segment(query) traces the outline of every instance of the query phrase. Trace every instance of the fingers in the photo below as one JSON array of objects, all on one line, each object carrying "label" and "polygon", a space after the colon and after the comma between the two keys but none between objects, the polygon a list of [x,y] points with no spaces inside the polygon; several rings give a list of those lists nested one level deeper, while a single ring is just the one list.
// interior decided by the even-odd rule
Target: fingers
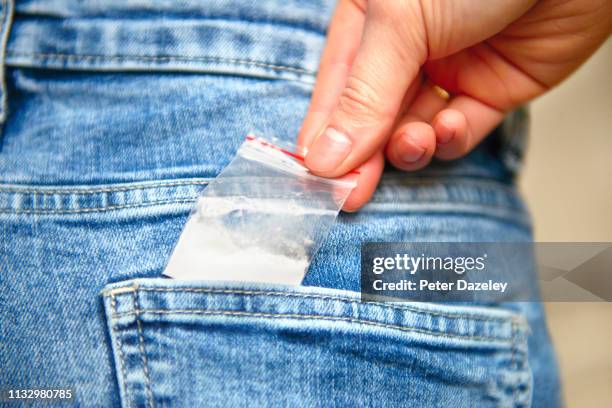
[{"label": "fingers", "polygon": [[407,171],[411,171],[419,169],[425,166],[430,162],[435,150],[435,133],[433,129],[429,124],[418,121],[410,121],[403,126],[393,135],[391,140],[386,149],[386,155],[389,160],[396,168]]},{"label": "fingers", "polygon": [[342,210],[350,212],[356,211],[366,204],[372,196],[380,180],[384,167],[384,158],[382,150],[381,150],[376,153],[367,161],[363,165],[359,167],[359,176],[356,188],[351,192],[344,205]]},{"label": "fingers", "polygon": [[328,120],[331,113],[337,104],[359,46],[365,20],[365,0],[360,5],[359,1],[341,0],[338,4],[329,27],[327,44],[324,50],[318,72],[316,83],[309,108],[299,133],[298,140],[298,145],[308,147]]},{"label": "fingers", "polygon": [[[338,100],[338,104],[333,110],[323,130],[318,132],[314,141],[310,146],[305,163],[316,174],[333,177],[342,175],[362,164],[380,150],[386,142],[399,110],[406,92],[417,74],[425,54],[422,49],[422,43],[417,34],[406,34],[406,30],[399,30],[393,23],[393,12],[384,8],[402,2],[369,2],[367,16],[360,45]],[[402,17],[415,22],[412,26],[417,28],[420,18],[410,19],[409,11],[403,10]],[[402,26],[407,26],[403,20]]]},{"label": "fingers", "polygon": [[386,149],[387,158],[398,169],[409,171],[420,169],[428,164],[433,156],[436,146],[436,133],[429,123],[436,113],[447,106],[447,95],[440,95],[429,82],[425,82],[421,87],[416,97],[395,129]]},{"label": "fingers", "polygon": [[456,96],[447,102],[445,96],[438,91],[430,83],[425,83],[419,93],[394,131],[386,149],[386,156],[395,167],[402,170],[413,171],[425,167],[435,157],[444,160],[457,159],[470,152],[476,145],[500,123],[505,113],[465,95]]},{"label": "fingers", "polygon": [[[456,96],[448,102],[436,92],[432,90],[431,84],[426,84],[421,89],[407,112],[397,126],[385,150],[387,157],[393,165],[403,170],[415,170],[426,166],[434,156],[444,160],[456,159],[468,153],[502,121],[504,113],[478,101],[468,96]],[[384,157],[380,149],[364,164],[359,168],[360,172],[357,186],[350,195],[344,206],[344,211],[356,211],[370,200],[381,177],[384,166]]]},{"label": "fingers", "polygon": [[432,126],[436,133],[437,143],[435,157],[444,160],[452,160],[463,156],[473,149],[488,134],[503,120],[504,113],[468,96],[461,95],[453,98],[447,108],[437,113],[432,122]]}]

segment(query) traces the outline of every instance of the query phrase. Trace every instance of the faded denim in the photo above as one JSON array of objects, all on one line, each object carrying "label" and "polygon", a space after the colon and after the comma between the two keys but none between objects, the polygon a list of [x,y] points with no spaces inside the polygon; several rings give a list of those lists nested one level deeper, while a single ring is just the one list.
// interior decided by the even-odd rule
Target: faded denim
[{"label": "faded denim", "polygon": [[[552,407],[560,405],[557,369],[540,302],[461,306],[418,303],[387,304],[359,303],[359,251],[362,241],[532,241],[529,217],[512,183],[520,161],[524,131],[523,112],[516,113],[469,156],[454,163],[436,163],[418,174],[387,171],[372,203],[358,214],[342,214],[313,262],[301,287],[210,282],[184,282],[161,278],[162,271],[199,191],[229,162],[246,134],[252,131],[294,140],[309,100],[332,4],[326,1],[124,1],[28,0],[2,3],[7,41],[2,50],[2,91],[7,109],[0,141],[1,312],[0,387],[73,387],[77,406],[437,406]],[[514,271],[536,284],[533,274],[523,269]]]}]

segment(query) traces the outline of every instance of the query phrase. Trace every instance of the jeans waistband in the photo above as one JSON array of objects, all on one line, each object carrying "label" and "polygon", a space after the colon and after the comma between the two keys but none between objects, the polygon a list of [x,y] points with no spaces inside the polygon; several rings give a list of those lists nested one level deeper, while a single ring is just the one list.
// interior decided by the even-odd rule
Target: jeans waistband
[{"label": "jeans waistband", "polygon": [[190,71],[239,74],[313,82],[333,2],[329,0],[312,1],[296,0],[290,1],[270,0],[249,2],[232,0],[163,2],[111,0],[103,2],[67,0],[51,2],[41,0],[17,1],[11,33],[6,52],[6,64],[21,67],[109,71],[116,70],[157,70]]},{"label": "jeans waistband", "polygon": [[[0,214],[42,216],[64,216],[107,213],[122,210],[131,210],[168,206],[180,211],[188,210],[193,204],[198,194],[210,182],[205,177],[196,179],[180,179],[93,186],[46,186],[0,185]],[[383,178],[372,201],[360,212],[391,213],[406,212],[451,213],[458,212],[496,218],[527,226],[529,225],[529,216],[517,191],[508,185],[484,179],[448,177],[392,177]]]}]

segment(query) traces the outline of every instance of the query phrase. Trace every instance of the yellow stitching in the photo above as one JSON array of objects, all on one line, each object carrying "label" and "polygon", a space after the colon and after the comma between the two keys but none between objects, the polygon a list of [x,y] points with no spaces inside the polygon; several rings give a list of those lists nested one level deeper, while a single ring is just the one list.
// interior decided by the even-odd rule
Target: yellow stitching
[{"label": "yellow stitching", "polygon": [[[520,337],[517,327],[513,323],[512,330],[513,336],[511,360],[511,368],[517,372],[525,372],[530,376],[528,370],[525,366],[525,351],[521,347],[521,343],[524,343],[524,338]],[[526,398],[524,396],[531,394],[531,377],[527,383],[526,388],[524,392],[521,392],[520,387],[526,382],[519,376],[520,380],[513,384],[513,388],[512,395],[517,407],[523,407],[527,406],[524,402],[520,402]]]},{"label": "yellow stitching", "polygon": [[[515,331],[515,326],[516,325],[512,324],[512,334],[511,357],[511,365],[512,369],[518,372],[518,362],[516,359],[517,338],[517,334]],[[514,384],[512,388],[512,397],[516,405],[519,401],[518,400],[518,384]]]},{"label": "yellow stitching", "polygon": [[[311,298],[325,300],[335,300],[357,305],[362,304],[375,305],[390,309],[402,311],[410,311],[415,313],[433,316],[457,319],[465,319],[506,323],[517,320],[519,324],[524,324],[521,317],[509,316],[508,318],[500,317],[487,317],[465,314],[458,314],[429,311],[419,309],[405,305],[392,305],[381,302],[369,301],[363,302],[344,297],[326,295],[310,294],[292,293],[273,291],[243,290],[225,289],[191,288],[159,288],[137,287],[136,290],[155,292],[190,292],[199,293],[222,294],[250,295],[273,296],[304,298]],[[102,294],[109,296],[114,289]]]},{"label": "yellow stitching", "polygon": [[[85,189],[47,190],[41,189],[5,187],[0,186],[0,194],[11,193],[30,193],[46,195],[53,194],[81,194],[128,191],[159,187],[168,187],[188,185],[206,185],[210,183],[210,179],[205,181],[188,181],[166,182],[154,184],[144,184],[113,188]],[[48,209],[26,210],[13,209],[11,208],[0,209],[0,213],[10,213],[41,214],[94,212],[124,208],[130,208],[121,206],[113,206],[109,207],[101,207],[89,209],[61,210]],[[402,180],[392,176],[390,182],[383,182],[381,186],[392,191],[404,184],[415,185],[418,187],[429,187],[439,185],[448,186],[452,185],[435,177],[428,180]],[[486,189],[493,188],[497,185],[492,182],[470,181],[462,179],[462,183],[468,183],[473,187]],[[372,204],[385,204],[384,197],[374,197]],[[440,204],[437,202],[418,201],[419,205],[430,204],[428,205]],[[462,202],[469,204],[475,200],[470,199],[466,200],[462,198]],[[478,208],[489,207],[494,207],[491,205],[479,204]],[[144,206],[149,205],[146,203],[140,203],[133,206]],[[518,207],[509,205],[503,208],[512,209]],[[158,202],[153,202],[149,204],[154,206]],[[511,191],[504,191],[504,194],[509,194]],[[507,188],[501,185],[497,187]],[[431,210],[436,208],[429,207]]]},{"label": "yellow stitching", "polygon": [[145,378],[145,382],[146,390],[149,400],[148,406],[154,407],[155,405],[152,392],[150,378],[148,368],[148,363],[145,349],[143,332],[141,323],[140,318],[141,311],[139,306],[138,297],[138,292],[134,290],[133,295],[134,307],[136,312],[135,314],[135,318],[137,325],[138,334],[139,340],[139,348],[141,353],[141,357],[143,364],[143,371]]},{"label": "yellow stitching", "polygon": [[[512,333],[511,358],[511,365],[514,370],[518,371],[518,363],[516,360],[516,349],[517,345],[516,344],[517,339],[516,338],[517,335],[515,331],[515,326],[513,323],[511,327]],[[517,396],[518,392],[518,384],[515,384],[513,388],[513,394],[512,396],[515,402],[515,403],[519,401]]]},{"label": "yellow stitching", "polygon": [[[123,205],[77,209],[44,209],[26,210],[7,208],[0,209],[0,213],[29,214],[52,214],[75,213],[100,212],[110,210],[135,207],[147,206],[159,204],[182,203],[192,202],[196,201],[196,196],[187,198],[167,200],[162,200]],[[448,202],[443,203],[432,201],[433,202],[419,201],[414,203],[420,206],[426,205],[429,212],[439,210],[433,205],[444,204],[448,204]],[[470,207],[472,211],[488,209],[497,209],[497,206],[477,203]],[[513,215],[514,213],[510,211],[513,208],[509,207],[493,214],[508,214]],[[386,204],[394,204],[390,202],[371,201],[373,205]],[[471,202],[462,202],[470,206]],[[399,211],[399,209],[395,208],[391,211]],[[414,206],[409,204],[410,207],[417,208]],[[368,211],[367,207],[362,211]],[[464,208],[462,212],[468,211]],[[455,204],[460,202],[455,200]],[[441,211],[447,211],[445,208]]]},{"label": "yellow stitching", "polygon": [[[39,189],[27,187],[2,187],[0,184],[0,193],[35,193],[56,194],[77,194],[126,191],[136,190],[159,187],[167,187],[187,185],[204,185],[209,184],[211,180],[190,180],[146,183],[128,185],[124,187],[69,189],[45,190],[45,186]],[[453,182],[437,177],[433,177],[415,180],[413,179],[402,178],[389,173],[381,183],[379,187],[392,189],[406,185],[421,187],[435,187],[441,185],[455,186],[457,182]],[[501,189],[506,190],[505,193],[514,193],[513,189],[505,185],[483,180],[471,180],[467,178],[457,178],[461,186],[468,184],[479,188],[488,189]]]},{"label": "yellow stitching", "polygon": [[39,189],[35,189],[28,187],[21,188],[17,187],[4,187],[0,186],[0,193],[22,193],[26,194],[30,193],[41,194],[75,194],[80,195],[84,194],[107,193],[141,190],[152,188],[197,185],[206,185],[210,183],[210,180],[206,180],[202,181],[187,181],[165,182],[146,184],[136,184],[123,187],[73,189],[68,189],[45,190],[44,186]]},{"label": "yellow stitching", "polygon": [[134,61],[155,62],[170,62],[174,61],[181,62],[197,61],[208,62],[227,63],[268,68],[275,70],[285,71],[311,75],[316,75],[316,71],[307,70],[302,68],[282,65],[272,64],[253,60],[228,58],[208,56],[189,57],[177,56],[157,56],[135,55],[98,55],[76,54],[48,53],[27,53],[11,50],[7,50],[7,55],[16,56],[40,58],[56,58],[66,60],[81,60],[85,61],[102,60],[106,59],[120,61],[130,60]]},{"label": "yellow stitching", "polygon": [[111,295],[111,309],[115,311],[115,313],[111,315],[111,325],[118,351],[120,361],[120,365],[123,378],[122,385],[123,383],[124,392],[128,407],[129,408],[131,407],[131,402],[127,390],[127,378],[125,364],[124,360],[125,358],[123,352],[121,340],[120,340],[118,331],[116,327],[114,318],[118,313],[116,301],[115,297]]},{"label": "yellow stitching", "polygon": [[163,200],[140,203],[135,204],[121,205],[102,207],[71,210],[47,210],[43,209],[37,210],[0,209],[0,213],[23,214],[68,214],[85,213],[102,212],[121,209],[144,207],[167,204],[181,204],[192,203],[196,200],[195,196],[194,198],[188,198],[172,200]]},{"label": "yellow stitching", "polygon": [[139,287],[137,284],[133,284],[129,286],[121,286],[116,288],[112,288],[107,290],[104,290],[100,293],[104,296],[107,297],[115,295],[129,292],[133,292],[139,289]]},{"label": "yellow stitching", "polygon": [[[340,321],[369,325],[403,331],[457,339],[467,339],[479,341],[491,341],[510,342],[509,339],[493,337],[487,337],[444,333],[404,326],[391,325],[367,320],[345,317],[313,315],[293,314],[277,314],[235,311],[215,311],[199,309],[181,309],[171,310],[149,309],[141,309],[139,313],[165,314],[169,315],[176,314],[190,314],[213,315],[246,316],[269,318],[283,318],[307,320],[317,320]],[[135,311],[118,313],[115,317],[122,317],[135,314]]]},{"label": "yellow stitching", "polygon": [[130,292],[134,292],[134,291],[138,290],[138,285],[133,285],[135,286],[121,287],[115,288],[105,291],[102,292],[103,295],[108,297],[109,296],[113,297],[118,294]]}]

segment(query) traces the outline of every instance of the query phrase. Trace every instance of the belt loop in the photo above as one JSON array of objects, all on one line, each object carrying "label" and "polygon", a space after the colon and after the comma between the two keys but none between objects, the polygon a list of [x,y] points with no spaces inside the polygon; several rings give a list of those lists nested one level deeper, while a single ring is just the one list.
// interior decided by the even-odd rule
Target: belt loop
[{"label": "belt loop", "polygon": [[7,117],[8,103],[6,80],[5,76],[6,72],[6,67],[5,63],[6,59],[6,51],[13,14],[13,0],[0,0],[0,6],[1,10],[0,15],[0,124],[4,123]]}]

